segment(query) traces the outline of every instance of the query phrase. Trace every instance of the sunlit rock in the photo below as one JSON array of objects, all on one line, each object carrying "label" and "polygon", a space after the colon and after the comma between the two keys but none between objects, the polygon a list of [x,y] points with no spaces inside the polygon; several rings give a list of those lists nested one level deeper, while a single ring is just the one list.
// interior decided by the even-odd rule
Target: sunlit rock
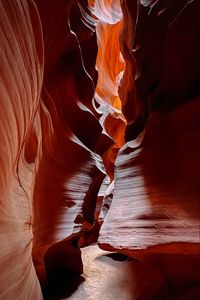
[{"label": "sunlit rock", "polygon": [[[199,152],[200,148],[199,137],[199,69],[198,50],[200,46],[196,29],[199,25],[198,15],[200,8],[198,1],[169,2],[149,1],[122,1],[122,9],[124,16],[123,37],[121,41],[122,54],[126,63],[125,69],[119,91],[122,104],[122,111],[127,120],[126,135],[127,144],[119,150],[115,164],[113,200],[100,231],[99,244],[102,249],[119,251],[158,265],[172,287],[172,291],[179,294],[180,290],[187,286],[192,287],[200,283],[197,267],[200,263],[199,252],[200,233],[199,222]],[[160,261],[169,261],[165,265]]]},{"label": "sunlit rock", "polygon": [[[189,1],[121,0],[73,0],[67,1],[21,0],[0,0],[0,28],[1,32],[0,53],[0,182],[1,195],[0,204],[0,298],[4,300],[17,299],[42,299],[39,280],[45,297],[63,298],[69,296],[72,276],[77,286],[83,279],[80,275],[84,269],[80,247],[84,247],[83,251],[85,259],[92,248],[85,247],[97,241],[101,249],[124,253],[111,255],[112,259],[123,258],[127,255],[135,258],[127,276],[111,277],[116,282],[134,282],[134,288],[117,290],[121,296],[137,299],[154,299],[158,297],[195,300],[199,289],[199,186],[199,87],[200,69],[199,54],[200,46],[198,37],[200,4],[198,0]],[[104,257],[102,261],[108,274],[110,260]],[[105,299],[111,300],[115,293],[107,289]],[[56,283],[63,283],[60,291]],[[102,276],[105,287],[107,277]],[[93,252],[92,259],[96,259]]]},{"label": "sunlit rock", "polygon": [[0,1],[0,29],[1,33],[0,52],[0,74],[1,78],[0,83],[0,188],[1,192],[0,201],[0,267],[1,271],[0,276],[0,299],[8,300],[11,299],[42,299],[42,296],[37,277],[33,265],[31,256],[32,250],[32,240],[33,236],[32,229],[33,216],[32,209],[32,202],[34,187],[34,183],[36,168],[34,163],[37,159],[38,149],[37,145],[41,142],[38,113],[39,98],[42,84],[43,68],[43,49],[41,28],[37,11],[33,1],[9,1]]}]

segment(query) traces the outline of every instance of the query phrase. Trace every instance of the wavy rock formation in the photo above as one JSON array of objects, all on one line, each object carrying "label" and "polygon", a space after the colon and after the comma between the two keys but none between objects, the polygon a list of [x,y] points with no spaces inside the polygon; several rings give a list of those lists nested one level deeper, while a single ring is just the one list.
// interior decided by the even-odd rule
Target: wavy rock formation
[{"label": "wavy rock formation", "polygon": [[[36,1],[41,18],[44,36],[44,48],[45,58],[43,88],[41,95],[41,106],[42,132],[43,142],[41,146],[41,158],[38,168],[34,193],[34,219],[33,230],[34,236],[33,257],[39,277],[44,277],[44,257],[47,249],[55,249],[51,254],[51,261],[56,261],[56,256],[65,249],[65,243],[60,242],[59,247],[54,247],[54,243],[62,240],[74,233],[80,231],[83,225],[83,230],[93,225],[95,212],[97,194],[105,174],[102,160],[99,155],[105,151],[101,146],[102,128],[98,121],[99,116],[94,107],[92,101],[95,89],[94,84],[96,79],[95,60],[97,47],[95,36],[94,25],[88,11],[87,3],[61,1],[58,6],[53,0],[47,12],[45,1]],[[85,50],[93,52],[93,58],[89,60]],[[49,268],[47,259],[46,265],[47,277]],[[63,263],[67,269],[65,259]]]},{"label": "wavy rock formation", "polygon": [[123,37],[121,41],[122,53],[126,62],[126,66],[119,92],[122,103],[122,110],[127,120],[126,135],[127,144],[119,150],[115,165],[114,189],[112,202],[100,232],[99,244],[101,249],[119,251],[157,264],[175,290],[184,289],[190,281],[190,286],[200,284],[200,278],[196,266],[200,266],[199,249],[200,236],[199,219],[200,212],[199,201],[199,152],[200,148],[199,119],[200,106],[199,101],[199,66],[198,53],[200,46],[197,30],[199,26],[199,20],[198,16],[200,9],[199,1],[122,1],[122,6],[124,17]]},{"label": "wavy rock formation", "polygon": [[1,33],[0,52],[0,205],[0,299],[6,300],[43,299],[38,279],[43,289],[61,279],[84,271],[80,248],[97,241],[100,228],[98,243],[102,249],[122,252],[148,262],[159,267],[159,278],[165,279],[170,291],[179,296],[183,290],[198,285],[200,281],[198,274],[199,254],[199,154],[200,150],[199,117],[199,88],[200,68],[199,55],[200,45],[198,37],[200,2],[196,0],[157,1],[153,0],[72,0],[68,1],[20,0],[0,0],[0,29]]},{"label": "wavy rock formation", "polygon": [[1,76],[0,87],[0,186],[1,193],[0,200],[0,243],[1,247],[0,254],[0,267],[1,271],[0,280],[0,299],[42,299],[42,296],[31,258],[32,246],[32,202],[34,190],[34,184],[36,168],[34,162],[37,155],[37,149],[38,137],[41,131],[34,132],[39,125],[38,107],[43,75],[43,48],[41,27],[36,7],[32,1],[9,1],[0,1],[0,29],[1,33],[0,52],[0,72]]},{"label": "wavy rock formation", "polygon": [[[159,243],[182,242],[199,242],[199,222],[198,218],[199,198],[198,178],[199,148],[199,106],[198,89],[199,67],[195,62],[198,58],[197,54],[200,44],[196,39],[199,20],[197,11],[200,7],[198,1],[191,1],[183,3],[176,2],[170,4],[166,1],[162,4],[152,1],[141,2],[136,11],[132,9],[134,4],[124,0],[123,4],[125,16],[129,12],[130,18],[124,18],[125,27],[131,28],[134,19],[135,20],[132,41],[132,46],[129,50],[135,63],[131,68],[135,68],[137,101],[142,103],[144,115],[147,108],[149,117],[144,130],[138,127],[139,133],[133,141],[139,113],[127,127],[126,132],[126,137],[129,142],[120,151],[117,158],[116,165],[114,191],[114,197],[109,215],[104,224],[106,231],[106,224],[112,228],[112,209],[114,220],[119,228],[123,218],[123,225],[122,230],[124,234],[129,227],[134,226],[134,235],[129,237],[132,241],[129,246],[135,248],[145,248]],[[129,79],[125,70],[121,88]],[[149,227],[150,236],[146,240],[145,231]],[[119,206],[119,217],[116,213],[114,206]],[[194,21],[186,25],[188,18]],[[128,235],[124,242],[128,244]],[[127,105],[132,105],[131,98]],[[185,234],[180,234],[181,227]],[[125,68],[129,68],[130,61]],[[184,52],[179,50],[184,47]]]},{"label": "wavy rock formation", "polygon": [[[61,1],[58,6],[52,0],[47,11],[45,1],[36,1],[37,7],[30,1],[1,1],[1,29],[2,33],[1,52],[1,153],[1,229],[1,246],[1,267],[2,271],[0,297],[4,299],[38,299],[42,297],[32,262],[31,254],[33,250],[33,258],[39,279],[45,282],[44,257],[47,250],[52,248],[53,244],[80,230],[83,222],[93,224],[96,198],[101,182],[105,176],[101,158],[97,153],[105,151],[103,146],[97,144],[101,134],[102,128],[98,121],[98,115],[92,104],[92,98],[94,94],[94,83],[97,77],[95,69],[96,51],[97,49],[94,28],[92,21],[84,25],[86,15],[87,3],[82,6],[78,3]],[[93,55],[93,60],[85,58],[89,46]],[[45,59],[43,78],[43,46]],[[11,263],[15,266],[15,270],[8,267]],[[47,260],[46,270],[48,277],[49,269]],[[82,14],[82,18],[76,18],[76,14]],[[59,247],[54,247],[56,257],[56,250],[61,251]],[[61,248],[65,249],[65,243],[61,244]],[[51,255],[51,261],[55,259]]]}]

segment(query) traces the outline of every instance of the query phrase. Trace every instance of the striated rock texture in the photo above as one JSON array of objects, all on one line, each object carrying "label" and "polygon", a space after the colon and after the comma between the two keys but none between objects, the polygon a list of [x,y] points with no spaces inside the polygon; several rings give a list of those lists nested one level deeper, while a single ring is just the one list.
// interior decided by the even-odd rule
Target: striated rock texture
[{"label": "striated rock texture", "polygon": [[0,49],[0,162],[0,265],[1,272],[0,277],[0,299],[42,299],[42,296],[31,258],[32,248],[32,240],[33,236],[32,231],[32,207],[34,188],[34,183],[36,168],[34,163],[37,151],[38,136],[41,134],[39,129],[36,133],[34,128],[39,127],[39,115],[38,110],[40,93],[42,84],[43,68],[43,48],[41,27],[37,10],[32,1],[9,1],[0,1],[0,30],[1,34]]},{"label": "striated rock texture", "polygon": [[[100,244],[109,242],[114,248],[127,248],[130,250],[144,249],[152,246],[160,245],[157,250],[161,251],[161,245],[174,242],[183,243],[198,243],[195,245],[185,244],[175,247],[174,251],[183,251],[182,248],[193,252],[193,247],[196,247],[196,251],[199,251],[199,153],[200,149],[199,136],[199,97],[193,101],[189,102],[173,111],[165,114],[160,114],[150,120],[147,125],[142,143],[135,141],[130,142],[120,150],[116,162],[114,189],[114,193],[111,207],[104,222],[99,241]],[[167,249],[169,248],[163,245],[162,250]]]},{"label": "striated rock texture", "polygon": [[[47,278],[51,275],[52,260],[56,264],[56,256],[64,252],[68,253],[74,252],[74,259],[79,256],[79,263],[74,267],[77,272],[82,272],[81,252],[73,244],[71,248],[64,242],[52,248],[55,243],[69,236],[74,232],[79,232],[83,223],[93,225],[97,193],[105,175],[102,161],[98,153],[102,154],[111,145],[112,141],[109,137],[106,146],[102,145],[101,136],[102,128],[98,121],[99,117],[92,102],[97,78],[95,66],[97,47],[93,21],[89,19],[89,10],[87,13],[87,2],[81,3],[73,1],[60,1],[58,5],[53,1],[36,1],[36,5],[31,1],[1,1],[0,26],[2,34],[0,71],[1,75],[1,100],[0,104],[1,124],[1,142],[0,155],[1,171],[0,175],[1,195],[1,210],[0,214],[1,226],[1,247],[0,256],[1,276],[0,299],[38,299],[42,297],[32,261],[32,255],[38,276],[42,283],[46,284],[44,261],[44,256],[48,248],[51,254],[46,259]],[[61,255],[60,260],[67,272],[71,267],[66,264],[65,258]],[[88,57],[87,50],[91,50],[92,55]],[[46,59],[43,65],[43,55]]]},{"label": "striated rock texture", "polygon": [[[94,87],[92,79],[88,73],[95,73],[89,64],[87,73],[84,63],[84,57],[81,51],[81,45],[88,41],[88,47],[94,48],[93,29],[84,26],[79,16],[76,23],[71,25],[70,21],[71,15],[77,13],[77,9],[74,3],[62,1],[58,5],[53,2],[48,11],[46,11],[46,4],[42,1],[37,1],[37,3],[43,25],[45,60],[43,87],[41,97],[41,118],[43,122],[42,128],[43,142],[41,146],[42,153],[37,175],[34,193],[34,249],[57,241],[71,234],[76,228],[74,222],[80,227],[82,220],[92,218],[93,202],[90,206],[91,212],[90,214],[82,208],[83,200],[90,197],[88,190],[90,189],[93,183],[93,179],[101,175],[103,180],[101,161],[100,157],[94,152],[98,140],[101,134],[102,129],[99,124],[92,105],[92,97],[94,93]],[[79,38],[80,30],[83,30],[82,35],[79,45]],[[91,127],[93,134],[90,134]],[[73,27],[77,32],[73,32]],[[84,123],[84,127],[79,125]]]},{"label": "striated rock texture", "polygon": [[[45,284],[44,259],[47,278],[51,278],[54,269],[58,270],[54,276],[59,277],[58,272],[71,272],[70,260],[77,260],[74,272],[81,273],[82,267],[80,251],[74,245],[70,248],[65,246],[63,239],[81,230],[85,231],[93,225],[95,212],[97,194],[105,175],[105,173],[101,156],[112,142],[111,138],[107,138],[107,145],[103,144],[102,127],[98,121],[99,115],[95,108],[93,100],[97,78],[95,67],[97,48],[94,23],[89,11],[87,1],[80,2],[72,1],[60,1],[58,5],[53,1],[48,2],[49,7],[46,11],[46,3],[42,1],[36,1],[42,22],[44,41],[44,52],[45,60],[43,86],[41,96],[41,106],[40,115],[42,122],[42,132],[41,157],[38,168],[34,190],[33,221],[33,258],[39,279]],[[59,266],[57,266],[57,256],[59,256]],[[65,258],[63,253],[70,256]],[[87,56],[90,51],[92,56]],[[49,280],[51,286],[53,281]]]},{"label": "striated rock texture", "polygon": [[200,5],[199,1],[127,1],[123,0],[122,7],[124,18],[121,40],[121,47],[126,66],[119,90],[122,103],[122,110],[127,120],[127,124],[125,137],[127,142],[119,151],[115,165],[113,199],[109,210],[100,231],[99,245],[102,249],[118,251],[146,260],[158,266],[165,276],[169,285],[178,293],[185,288],[200,284],[200,279],[198,269],[200,265],[199,249],[200,235],[199,221],[200,211],[199,168],[200,134],[199,119],[200,115],[199,80],[200,69],[198,56],[200,45],[198,36]]},{"label": "striated rock texture", "polygon": [[[199,1],[177,1],[173,2],[143,1],[137,6],[135,1],[122,1],[123,14],[130,17],[124,18],[125,27],[133,31],[132,39],[127,50],[126,35],[122,41],[122,49],[126,49],[124,55],[127,63],[122,83],[120,88],[126,97],[125,105],[123,110],[126,117],[126,106],[134,106],[131,100],[129,92],[131,87],[128,74],[131,62],[127,53],[132,56],[132,76],[135,80],[135,96],[136,106],[141,108],[128,124],[126,131],[127,144],[121,148],[116,161],[114,195],[110,211],[104,223],[99,241],[100,244],[109,240],[114,247],[134,249],[144,249],[150,246],[175,242],[182,242],[199,243],[199,237],[199,108],[198,88],[199,84],[199,74],[198,51],[200,44],[197,38],[197,29],[199,25],[198,13],[200,9]],[[139,128],[138,120],[143,120],[143,126]],[[127,90],[122,90],[126,84]],[[192,21],[187,24],[188,19]]]},{"label": "striated rock texture", "polygon": [[199,89],[200,67],[199,56],[200,44],[198,36],[200,5],[199,0],[154,1],[120,0],[48,0],[0,0],[0,29],[1,33],[0,50],[0,207],[0,299],[41,299],[42,295],[37,276],[43,289],[64,277],[82,273],[83,267],[80,248],[95,241],[102,222],[98,244],[103,249],[123,252],[158,266],[174,296],[179,296],[184,289],[200,284],[198,273],[199,255],[199,225],[200,205],[199,176],[200,124]]}]

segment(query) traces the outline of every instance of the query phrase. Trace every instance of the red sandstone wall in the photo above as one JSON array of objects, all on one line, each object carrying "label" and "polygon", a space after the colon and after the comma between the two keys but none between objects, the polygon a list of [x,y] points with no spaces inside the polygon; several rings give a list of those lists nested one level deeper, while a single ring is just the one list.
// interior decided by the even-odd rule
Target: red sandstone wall
[{"label": "red sandstone wall", "polygon": [[[179,269],[185,260],[189,273],[180,283],[191,279],[191,284],[200,282],[196,270],[198,264],[199,224],[199,74],[200,70],[198,55],[200,48],[198,36],[200,1],[116,1],[108,0],[84,1],[50,1],[0,0],[0,28],[1,32],[0,53],[0,187],[1,191],[0,204],[0,299],[41,299],[42,295],[32,262],[32,256],[40,281],[45,285],[44,254],[46,265],[63,264],[72,271],[82,272],[80,253],[73,244],[82,236],[81,245],[89,243],[80,231],[91,229],[99,214],[95,212],[97,197],[99,207],[103,198],[103,207],[99,218],[105,218],[98,242],[103,249],[110,249],[148,260],[145,253],[165,253],[159,261],[168,279],[180,277],[169,266],[176,263]],[[68,266],[75,255],[79,263]],[[60,253],[60,260],[54,260]],[[62,256],[66,250],[68,257]],[[177,253],[182,254],[177,260]]]}]

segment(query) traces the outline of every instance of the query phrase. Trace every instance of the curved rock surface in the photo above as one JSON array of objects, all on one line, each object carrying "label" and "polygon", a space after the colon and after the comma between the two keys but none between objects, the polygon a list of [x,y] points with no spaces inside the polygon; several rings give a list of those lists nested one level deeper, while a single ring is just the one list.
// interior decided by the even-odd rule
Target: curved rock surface
[{"label": "curved rock surface", "polygon": [[7,300],[41,299],[42,295],[37,276],[43,288],[62,272],[82,273],[83,267],[79,248],[96,241],[102,223],[98,244],[103,249],[123,252],[155,264],[160,268],[167,282],[177,296],[182,288],[198,285],[200,281],[197,270],[199,262],[199,197],[199,155],[200,149],[199,112],[199,88],[200,68],[199,55],[200,45],[198,36],[200,5],[198,0],[154,1],[120,0],[72,0],[68,1],[20,0],[0,0],[0,29],[1,33],[0,52],[0,236],[0,299]]},{"label": "curved rock surface", "polygon": [[200,279],[196,266],[200,266],[199,245],[200,240],[199,171],[199,152],[200,148],[199,119],[199,75],[198,50],[200,46],[197,31],[199,24],[198,14],[200,10],[199,1],[122,1],[122,7],[124,18],[123,35],[121,39],[121,47],[126,66],[119,90],[122,103],[122,111],[127,120],[127,124],[125,137],[127,142],[119,151],[115,164],[113,199],[100,231],[99,246],[105,250],[122,252],[158,265],[167,279],[176,291],[186,283],[192,286],[200,283]]},{"label": "curved rock surface", "polygon": [[161,251],[169,248],[161,245],[172,243],[185,243],[181,246],[174,247],[174,251],[184,251],[183,249],[193,252],[193,246],[186,243],[196,243],[196,250],[198,253],[199,233],[199,153],[200,148],[199,139],[199,98],[178,108],[174,111],[166,114],[157,116],[149,121],[146,128],[142,142],[132,141],[120,150],[116,162],[114,189],[114,194],[110,209],[105,219],[100,235],[99,244],[109,243],[115,248],[122,249],[137,250],[160,245],[156,251]]},{"label": "curved rock surface", "polygon": [[[1,29],[2,33],[1,52],[1,105],[0,109],[1,117],[1,220],[1,245],[5,245],[1,248],[1,283],[0,298],[5,299],[37,299],[42,298],[37,278],[33,267],[31,255],[33,250],[33,258],[38,276],[44,276],[44,253],[55,243],[80,230],[83,222],[93,223],[95,208],[95,196],[104,177],[104,171],[102,161],[95,148],[101,135],[102,128],[98,121],[98,115],[92,104],[96,74],[95,68],[96,52],[97,48],[93,23],[84,24],[86,16],[87,1],[81,7],[79,2],[69,1],[67,5],[65,1],[61,1],[58,6],[54,1],[48,2],[48,11],[44,1],[36,1],[37,7],[30,1],[1,1]],[[93,54],[93,60],[86,58],[84,52],[85,47],[90,47]],[[9,267],[11,263],[17,267],[13,270]],[[76,14],[80,14],[83,18],[75,19]],[[45,63],[43,69],[43,53],[45,57]],[[79,119],[79,126],[74,116]]]},{"label": "curved rock surface", "polygon": [[[127,62],[122,83],[120,88],[126,97],[126,105],[133,106],[128,90],[123,88],[130,83],[129,72],[130,64],[134,71],[131,75],[135,80],[135,100],[142,109],[143,117],[149,115],[148,121],[143,118],[143,127],[138,126],[138,120],[142,120],[140,112],[128,124],[126,131],[126,138],[129,142],[120,150],[116,162],[114,189],[114,195],[111,207],[103,226],[99,240],[100,244],[110,240],[114,247],[144,249],[150,246],[175,242],[184,242],[199,243],[199,142],[199,104],[198,91],[199,65],[194,63],[198,58],[197,50],[200,46],[196,30],[199,20],[197,12],[200,8],[198,1],[176,1],[172,3],[168,1],[161,3],[157,1],[142,1],[137,6],[135,1],[123,1],[122,5],[124,16],[129,18],[124,18],[124,29],[129,28],[134,33],[128,39],[126,35],[122,41],[122,49],[128,49],[132,62],[124,51],[124,56]],[[193,18],[193,22],[187,25],[187,20]],[[126,108],[122,108],[126,117]],[[137,112],[137,104],[134,111]],[[184,51],[179,50],[184,47]]]},{"label": "curved rock surface", "polygon": [[[34,162],[37,154],[37,137],[40,133],[35,133],[35,126],[38,126],[38,109],[40,93],[42,84],[43,68],[43,48],[41,27],[37,10],[32,1],[0,1],[0,29],[1,33],[0,52],[0,72],[1,76],[0,87],[0,186],[1,193],[0,200],[0,243],[1,247],[0,252],[0,267],[1,271],[0,280],[0,299],[42,299],[42,296],[31,258],[32,248],[32,201],[33,195],[35,174],[36,170]],[[27,148],[30,143],[30,147],[27,155]]]}]

